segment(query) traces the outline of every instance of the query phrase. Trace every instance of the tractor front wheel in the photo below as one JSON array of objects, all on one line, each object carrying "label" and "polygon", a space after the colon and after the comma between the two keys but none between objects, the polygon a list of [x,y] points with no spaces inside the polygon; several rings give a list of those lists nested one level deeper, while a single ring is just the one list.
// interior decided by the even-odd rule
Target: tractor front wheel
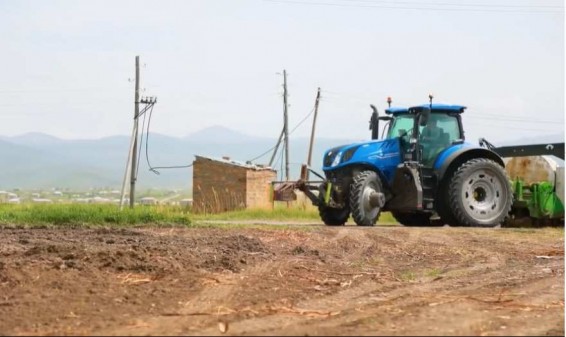
[{"label": "tractor front wheel", "polygon": [[367,170],[369,171],[363,171],[355,175],[350,190],[350,205],[353,218],[357,225],[362,226],[371,226],[375,225],[380,213],[381,208],[373,205],[371,201],[373,193],[382,193],[382,186],[381,181],[376,172]]},{"label": "tractor front wheel", "polygon": [[485,158],[477,158],[468,161],[461,165],[453,175],[448,183],[448,193],[451,212],[459,226],[469,226],[492,227],[503,222],[508,216],[512,206],[513,200],[513,196],[510,181],[503,167],[492,160]]},{"label": "tractor front wheel", "polygon": [[319,214],[322,220],[326,225],[331,226],[341,226],[345,224],[349,217],[349,213],[350,213],[348,208],[333,208],[326,206],[319,206]]}]

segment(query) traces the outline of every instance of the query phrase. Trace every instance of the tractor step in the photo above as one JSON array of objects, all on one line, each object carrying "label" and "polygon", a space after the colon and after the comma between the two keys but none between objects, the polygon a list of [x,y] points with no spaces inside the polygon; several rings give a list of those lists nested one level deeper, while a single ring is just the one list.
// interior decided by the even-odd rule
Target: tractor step
[{"label": "tractor step", "polygon": [[437,178],[432,168],[421,167],[420,170],[421,183],[423,192],[423,209],[430,209],[434,208],[434,204],[436,188],[437,184]]}]

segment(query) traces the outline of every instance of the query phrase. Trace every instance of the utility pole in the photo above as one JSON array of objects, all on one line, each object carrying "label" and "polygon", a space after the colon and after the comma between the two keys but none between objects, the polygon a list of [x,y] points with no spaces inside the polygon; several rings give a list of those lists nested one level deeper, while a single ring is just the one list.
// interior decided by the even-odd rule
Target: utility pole
[{"label": "utility pole", "polygon": [[283,138],[285,130],[285,128],[283,128],[281,132],[280,136],[274,150],[271,158],[269,162],[269,166],[271,167],[271,165],[272,165],[279,147],[280,144]]},{"label": "utility pole", "polygon": [[285,169],[286,181],[289,181],[289,142],[288,117],[287,90],[287,83],[286,70],[283,71],[284,81],[284,97],[283,95],[284,101],[284,134],[285,156]]},{"label": "utility pole", "polygon": [[135,102],[134,122],[135,136],[133,146],[130,179],[130,208],[134,208],[135,189],[137,166],[137,150],[138,128],[139,106],[139,83],[140,79],[139,68],[139,56],[136,56],[136,66],[135,89]]},{"label": "utility pole", "polygon": [[[120,204],[120,210],[123,209],[127,180],[130,179],[130,208],[134,208],[135,188],[135,184],[137,179],[138,163],[137,155],[138,153],[137,147],[139,125],[138,121],[140,116],[144,115],[148,110],[153,108],[157,101],[156,97],[142,97],[140,101],[139,88],[140,79],[139,60],[139,56],[136,56],[136,67],[135,90],[134,102],[135,104],[134,121],[130,143],[126,168],[122,185]],[[144,104],[144,107],[140,113],[139,104]]]},{"label": "utility pole", "polygon": [[[314,139],[315,129],[317,116],[320,97],[320,86],[317,91],[317,94],[315,102],[314,113],[313,121],[310,140],[309,149],[307,160],[307,167],[308,169],[311,165],[312,154]],[[306,174],[306,179],[307,181],[309,176],[309,172],[307,169]]]},{"label": "utility pole", "polygon": [[135,123],[132,130],[132,134],[130,143],[126,168],[122,185],[120,203],[120,210],[124,209],[123,208],[124,203],[124,199],[126,184],[127,179],[128,181],[129,176],[131,161],[131,156],[133,148],[134,140],[136,133],[136,128]]}]

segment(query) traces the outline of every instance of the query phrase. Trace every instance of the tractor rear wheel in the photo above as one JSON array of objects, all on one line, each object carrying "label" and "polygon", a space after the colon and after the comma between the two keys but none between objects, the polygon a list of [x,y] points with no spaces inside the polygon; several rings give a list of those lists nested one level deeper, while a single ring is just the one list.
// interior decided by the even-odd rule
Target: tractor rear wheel
[{"label": "tractor rear wheel", "polygon": [[442,226],[444,223],[437,221],[431,221],[432,214],[428,213],[414,212],[392,212],[393,217],[400,223],[405,226],[417,227],[432,226]]},{"label": "tractor rear wheel", "polygon": [[513,196],[510,181],[503,167],[492,160],[485,158],[477,158],[468,161],[461,165],[454,174],[448,184],[448,200],[450,200],[450,209],[455,221],[462,226],[469,226],[492,227],[502,223],[508,216],[512,206],[513,200]]},{"label": "tractor rear wheel", "polygon": [[370,201],[371,195],[375,192],[382,193],[382,186],[381,181],[376,172],[367,170],[369,171],[363,171],[355,175],[350,190],[350,206],[352,213],[352,217],[358,226],[374,226],[378,218],[381,208],[379,207],[372,206]]},{"label": "tractor rear wheel", "polygon": [[350,213],[348,208],[333,208],[326,206],[318,206],[319,214],[322,220],[326,225],[331,226],[341,226],[345,224],[349,217],[349,213]]},{"label": "tractor rear wheel", "polygon": [[[439,188],[439,192],[435,201],[435,205],[436,211],[440,217],[442,223],[448,224],[451,226],[459,226],[458,222],[456,221],[452,212],[450,208],[451,207],[450,202],[448,190],[448,183],[443,183]],[[449,177],[448,181],[452,180]]]}]

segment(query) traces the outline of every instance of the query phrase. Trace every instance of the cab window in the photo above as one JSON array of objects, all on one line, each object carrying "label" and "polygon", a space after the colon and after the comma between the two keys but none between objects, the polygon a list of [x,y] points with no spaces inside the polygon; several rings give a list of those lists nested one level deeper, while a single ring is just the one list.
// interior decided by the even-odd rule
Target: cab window
[{"label": "cab window", "polygon": [[[431,113],[429,121],[435,120],[437,127],[441,129],[446,135],[445,141],[449,144],[456,140],[461,139],[460,130],[458,122],[456,116],[451,116],[444,113]],[[420,126],[419,129],[421,135],[424,127]]]}]

